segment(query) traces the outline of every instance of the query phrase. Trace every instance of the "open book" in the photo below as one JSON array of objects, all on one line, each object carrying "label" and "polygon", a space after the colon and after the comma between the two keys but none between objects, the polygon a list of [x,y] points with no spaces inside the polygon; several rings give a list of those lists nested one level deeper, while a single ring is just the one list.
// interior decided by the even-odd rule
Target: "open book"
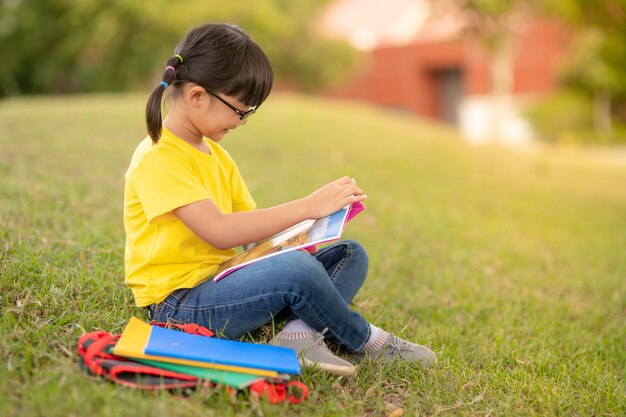
[{"label": "open book", "polygon": [[244,252],[221,264],[213,281],[218,281],[234,271],[252,263],[274,256],[296,250],[309,248],[321,244],[336,240],[340,238],[348,220],[365,209],[361,202],[357,202],[342,209],[326,217],[314,220],[306,220],[277,234],[248,246]]}]

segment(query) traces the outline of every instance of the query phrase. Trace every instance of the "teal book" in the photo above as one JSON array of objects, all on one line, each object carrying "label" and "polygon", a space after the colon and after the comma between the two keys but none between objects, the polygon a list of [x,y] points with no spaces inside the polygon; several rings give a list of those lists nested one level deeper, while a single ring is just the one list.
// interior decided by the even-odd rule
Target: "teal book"
[{"label": "teal book", "polygon": [[144,349],[144,354],[157,357],[181,359],[189,361],[214,363],[224,365],[274,371],[287,374],[300,374],[301,370],[298,359],[294,350],[281,347],[227,340],[210,337],[205,337],[184,333],[174,330],[153,326]]},{"label": "teal book", "polygon": [[238,389],[242,389],[247,387],[259,380],[264,379],[263,377],[247,374],[198,367],[186,365],[168,363],[149,360],[145,360],[135,359],[135,361],[159,368],[168,370],[196,377],[203,380],[207,380],[215,383],[230,386]]}]

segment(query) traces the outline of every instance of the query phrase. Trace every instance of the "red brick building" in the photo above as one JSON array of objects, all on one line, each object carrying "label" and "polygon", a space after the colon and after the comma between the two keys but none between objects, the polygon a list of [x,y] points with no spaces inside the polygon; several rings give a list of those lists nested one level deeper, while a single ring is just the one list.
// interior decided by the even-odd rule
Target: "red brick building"
[{"label": "red brick building", "polygon": [[[489,140],[489,118],[496,104],[492,101],[492,57],[480,41],[463,31],[463,22],[458,13],[434,12],[428,1],[390,0],[383,2],[371,0],[338,0],[326,10],[323,26],[330,36],[342,36],[366,51],[363,65],[347,84],[327,93],[332,96],[367,101],[457,125],[468,138],[477,141]],[[527,140],[532,134],[520,114],[521,103],[538,96],[554,91],[558,83],[559,69],[566,55],[571,33],[562,25],[547,19],[535,18],[527,23],[515,40],[510,93],[505,106],[499,100],[500,116],[504,119],[498,135],[514,141]],[[392,36],[388,34],[395,25],[403,27]],[[375,11],[385,7],[383,15]]]}]

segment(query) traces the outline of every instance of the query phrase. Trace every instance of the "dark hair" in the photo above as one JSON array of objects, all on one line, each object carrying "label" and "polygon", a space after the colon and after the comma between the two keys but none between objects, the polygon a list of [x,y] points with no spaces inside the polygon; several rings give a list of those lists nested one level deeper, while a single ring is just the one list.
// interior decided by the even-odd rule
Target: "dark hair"
[{"label": "dark hair", "polygon": [[146,108],[146,122],[148,132],[154,143],[158,143],[162,130],[161,101],[167,84],[172,90],[171,94],[175,97],[184,83],[191,82],[213,91],[236,97],[245,104],[251,106],[259,106],[269,95],[273,82],[273,68],[268,58],[258,45],[241,28],[231,24],[207,24],[191,30],[175,49],[174,56],[167,61],[161,84],[154,89],[148,100]]}]

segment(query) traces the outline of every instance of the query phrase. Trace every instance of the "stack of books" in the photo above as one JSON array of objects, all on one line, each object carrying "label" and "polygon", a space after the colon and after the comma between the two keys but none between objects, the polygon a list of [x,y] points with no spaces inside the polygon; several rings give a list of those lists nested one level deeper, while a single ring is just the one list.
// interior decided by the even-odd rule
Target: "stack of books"
[{"label": "stack of books", "polygon": [[198,378],[241,389],[246,387],[261,379],[289,379],[289,375],[297,375],[302,372],[294,350],[281,347],[227,340],[190,334],[174,330],[150,325],[135,317],[131,317],[112,353],[115,355],[165,369],[194,376]]}]

